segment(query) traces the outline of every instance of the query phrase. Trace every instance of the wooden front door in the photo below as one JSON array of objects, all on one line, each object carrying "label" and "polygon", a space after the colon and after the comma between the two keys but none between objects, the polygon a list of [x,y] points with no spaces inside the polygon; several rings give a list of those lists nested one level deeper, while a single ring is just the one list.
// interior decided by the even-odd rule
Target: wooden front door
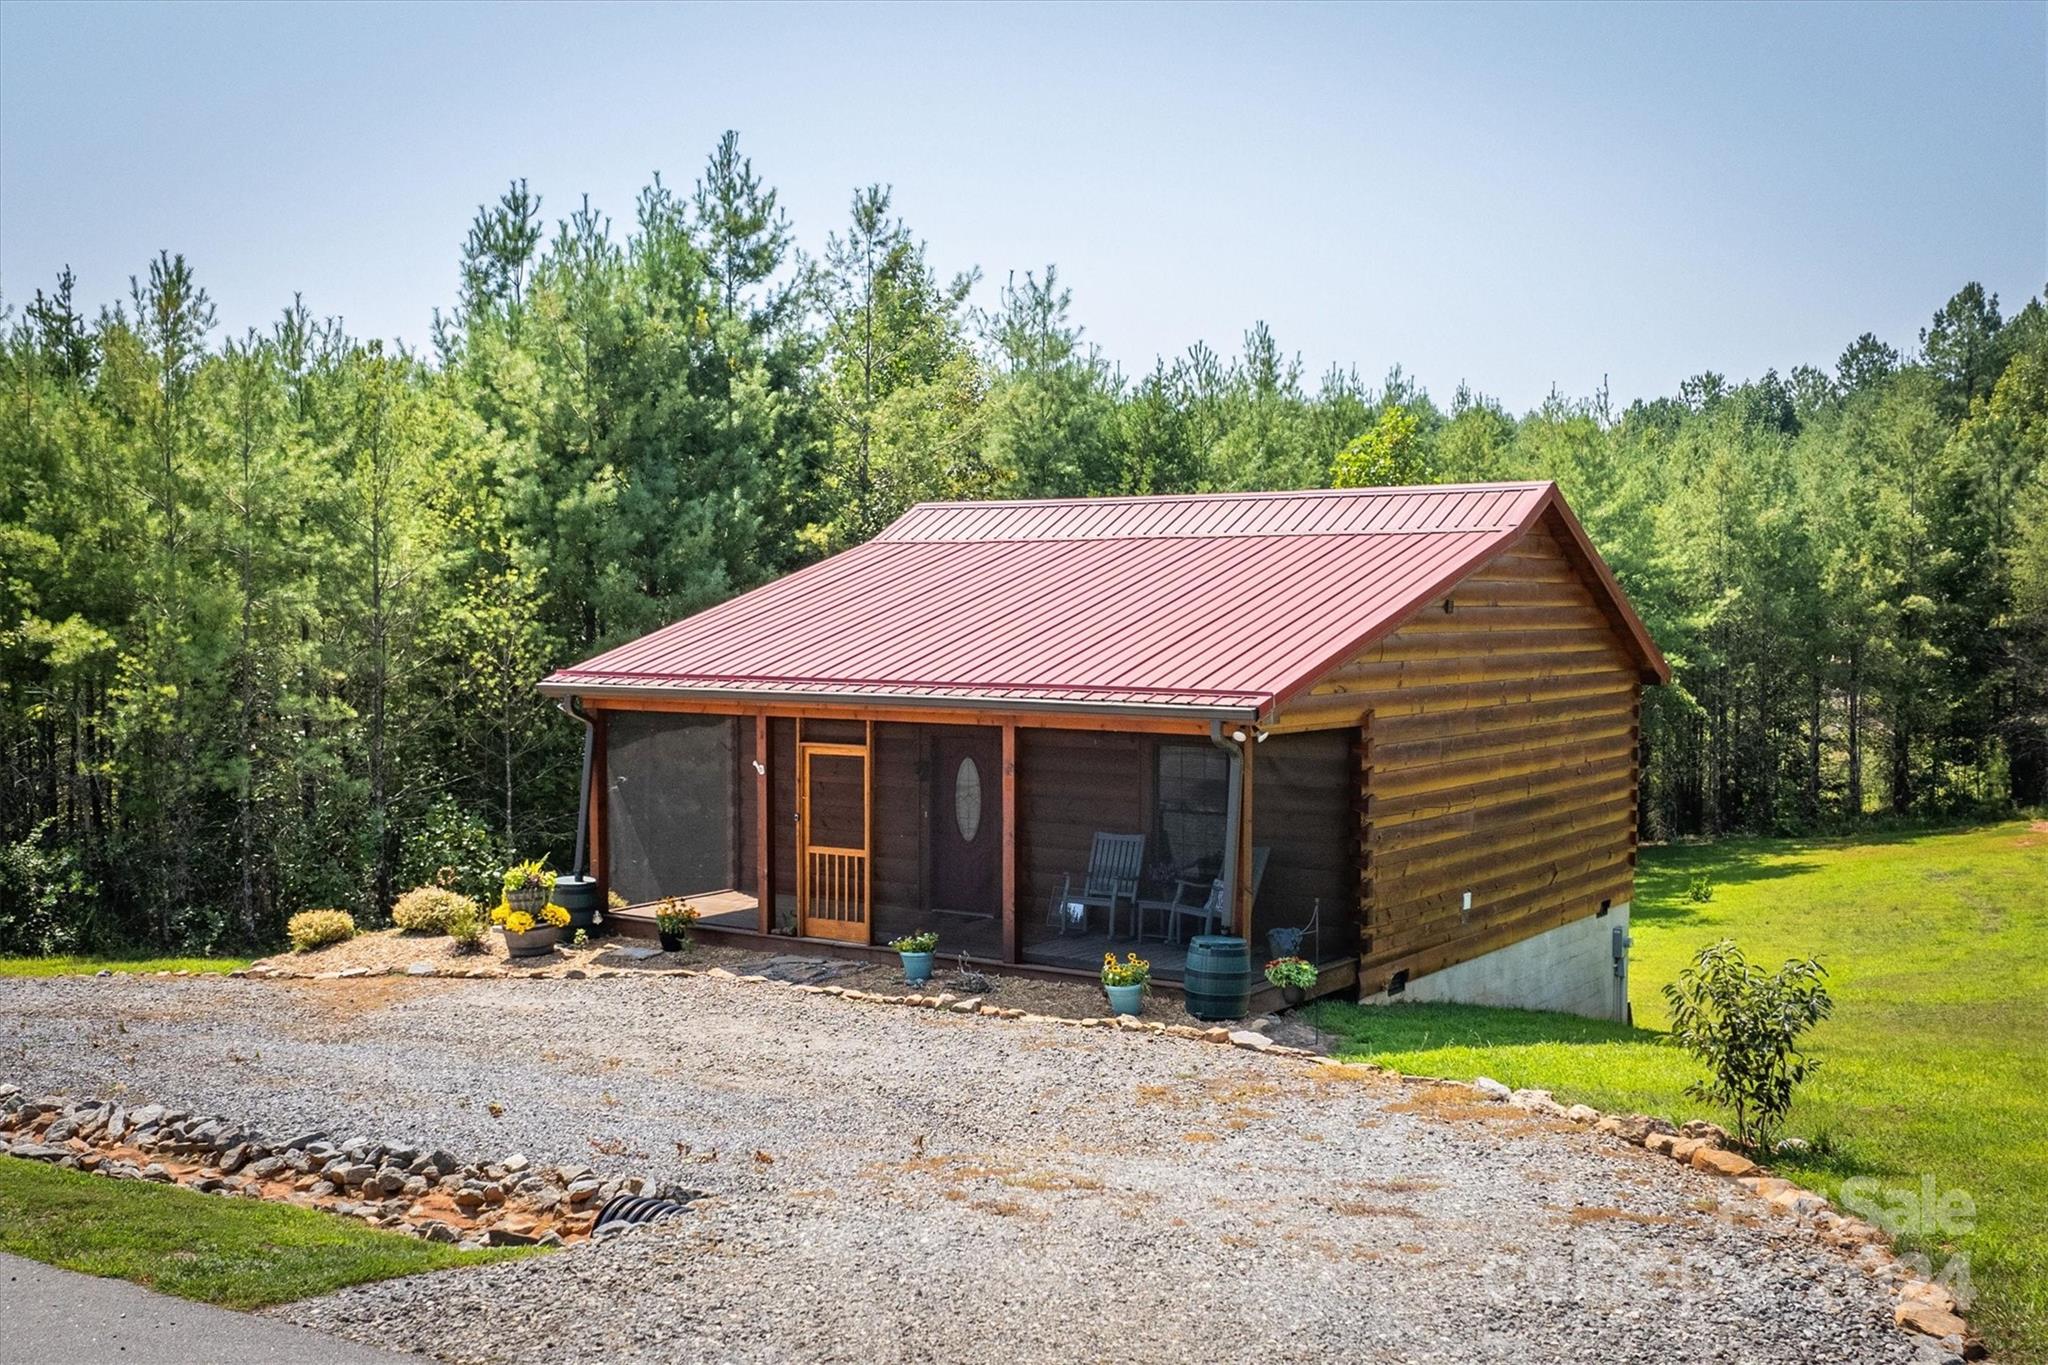
[{"label": "wooden front door", "polygon": [[870,853],[871,797],[868,749],[863,745],[806,743],[799,744],[799,903],[803,935],[866,943],[870,937],[871,871]]},{"label": "wooden front door", "polygon": [[962,912],[978,916],[1000,917],[1002,825],[1001,730],[988,727],[949,726],[934,730],[930,817],[931,901],[934,910]]}]

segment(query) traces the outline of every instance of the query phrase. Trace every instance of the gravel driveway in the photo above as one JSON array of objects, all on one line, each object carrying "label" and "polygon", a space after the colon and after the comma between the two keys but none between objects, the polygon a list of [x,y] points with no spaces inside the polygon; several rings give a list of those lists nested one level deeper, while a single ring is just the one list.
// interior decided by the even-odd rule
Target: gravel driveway
[{"label": "gravel driveway", "polygon": [[1886,1291],[1734,1187],[1584,1130],[1428,1088],[1179,1040],[871,1006],[706,978],[476,983],[382,978],[347,982],[77,979],[0,981],[0,1076],[32,1089],[131,1092],[284,1130],[323,1127],[479,1155],[511,1153],[681,1181],[716,1195],[681,1220],[537,1260],[364,1287],[273,1311],[356,1339],[466,1361],[1269,1361],[1348,1360],[1912,1362],[1925,1357],[1891,1325]]}]

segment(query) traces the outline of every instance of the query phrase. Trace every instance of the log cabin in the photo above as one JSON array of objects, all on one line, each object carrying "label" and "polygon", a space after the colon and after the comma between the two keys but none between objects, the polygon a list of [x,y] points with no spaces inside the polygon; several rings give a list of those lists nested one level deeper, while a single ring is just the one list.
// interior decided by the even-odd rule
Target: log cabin
[{"label": "log cabin", "polygon": [[1554,483],[917,505],[874,539],[551,675],[540,686],[590,727],[586,825],[595,879],[626,902],[613,927],[648,933],[656,901],[679,895],[699,908],[706,937],[805,951],[878,952],[894,936],[934,928],[942,956],[1032,973],[1094,975],[1103,952],[1140,952],[1171,987],[1195,933],[1234,933],[1249,939],[1254,963],[1292,952],[1319,965],[1318,993],[1501,1004],[1625,1018],[1627,928],[1636,857],[1641,686],[1669,680],[1667,664]]}]

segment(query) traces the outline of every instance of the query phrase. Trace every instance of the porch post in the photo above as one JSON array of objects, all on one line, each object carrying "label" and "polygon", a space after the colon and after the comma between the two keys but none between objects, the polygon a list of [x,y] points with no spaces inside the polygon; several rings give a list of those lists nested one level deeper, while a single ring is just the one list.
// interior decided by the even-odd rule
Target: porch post
[{"label": "porch post", "polygon": [[764,934],[772,932],[774,920],[774,890],[773,843],[771,835],[772,762],[769,747],[770,724],[766,713],[758,713],[753,717],[755,729],[754,751],[757,768],[755,775],[757,818],[754,836],[757,841],[757,923],[759,931]]},{"label": "porch post", "polygon": [[1004,962],[1013,963],[1018,960],[1016,839],[1016,752],[1017,729],[1013,720],[1004,720],[1001,731],[1001,879],[1002,953]]},{"label": "porch post", "polygon": [[604,914],[609,914],[608,846],[606,840],[605,809],[607,802],[608,780],[606,763],[607,753],[608,715],[603,709],[593,709],[592,714],[590,787],[588,793],[588,873],[595,881],[598,898]]},{"label": "porch post", "polygon": [[1254,888],[1255,857],[1252,845],[1255,743],[1249,740],[1238,745],[1241,752],[1241,787],[1238,828],[1230,833],[1236,841],[1237,853],[1234,872],[1236,885],[1233,889],[1234,922],[1236,935],[1250,941]]}]

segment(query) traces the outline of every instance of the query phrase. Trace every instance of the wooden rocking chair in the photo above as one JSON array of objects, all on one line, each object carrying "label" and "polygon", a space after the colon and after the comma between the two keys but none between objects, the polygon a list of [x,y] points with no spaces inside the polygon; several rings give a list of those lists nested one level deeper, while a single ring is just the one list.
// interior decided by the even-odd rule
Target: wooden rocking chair
[{"label": "wooden rocking chair", "polygon": [[1094,837],[1088,868],[1079,895],[1073,893],[1071,875],[1063,879],[1062,890],[1049,909],[1062,935],[1077,921],[1080,933],[1087,934],[1091,910],[1107,910],[1109,917],[1109,936],[1114,937],[1119,907],[1128,901],[1135,917],[1138,888],[1143,862],[1145,835],[1097,832]]}]

